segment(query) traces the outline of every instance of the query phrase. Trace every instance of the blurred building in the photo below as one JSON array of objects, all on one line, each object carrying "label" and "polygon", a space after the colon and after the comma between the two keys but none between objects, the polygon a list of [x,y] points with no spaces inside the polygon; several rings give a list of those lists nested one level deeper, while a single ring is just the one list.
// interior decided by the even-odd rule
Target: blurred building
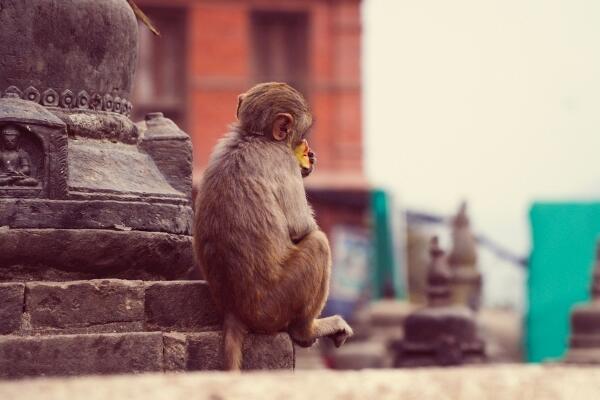
[{"label": "blurred building", "polygon": [[264,81],[286,81],[304,93],[313,107],[315,126],[309,142],[317,153],[319,173],[309,179],[309,186],[364,187],[361,108],[360,55],[360,0],[137,0],[137,4],[149,15],[161,32],[161,37],[155,37],[145,28],[140,29],[140,55],[134,94],[135,120],[142,119],[147,112],[162,111],[193,137],[196,180],[206,164],[213,147],[234,119],[238,95],[256,83]]}]

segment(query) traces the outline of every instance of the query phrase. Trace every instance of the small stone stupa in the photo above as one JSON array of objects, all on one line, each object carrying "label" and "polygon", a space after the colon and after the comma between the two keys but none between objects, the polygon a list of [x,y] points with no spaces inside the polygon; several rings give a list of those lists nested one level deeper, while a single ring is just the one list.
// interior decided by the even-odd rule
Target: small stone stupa
[{"label": "small stone stupa", "polygon": [[478,310],[480,305],[482,280],[481,275],[477,267],[477,255],[476,242],[470,226],[470,222],[467,212],[467,203],[463,202],[452,222],[452,249],[450,253],[448,261],[451,269],[451,280],[452,302],[459,304],[463,304],[474,310]]},{"label": "small stone stupa", "polygon": [[173,280],[183,278],[193,266],[191,229],[192,221],[192,144],[188,135],[159,113],[148,114],[145,122],[135,125],[129,117],[132,107],[130,97],[137,58],[138,25],[134,13],[126,0],[22,0],[0,5],[0,141],[0,281],[66,280],[106,278]]},{"label": "small stone stupa", "polygon": [[589,364],[600,364],[600,241],[598,241],[596,251],[596,259],[593,268],[593,273],[591,289],[591,299],[588,303],[576,306],[571,313],[571,335],[568,353],[565,359],[566,363]]},{"label": "small stone stupa", "polygon": [[394,364],[397,367],[446,366],[483,362],[485,358],[484,343],[477,335],[477,328],[473,313],[470,309],[462,305],[451,305],[451,292],[449,284],[451,276],[444,251],[439,247],[437,236],[431,240],[430,254],[431,258],[428,268],[428,305],[414,312],[407,317],[404,324],[404,339],[395,344],[396,356]]}]

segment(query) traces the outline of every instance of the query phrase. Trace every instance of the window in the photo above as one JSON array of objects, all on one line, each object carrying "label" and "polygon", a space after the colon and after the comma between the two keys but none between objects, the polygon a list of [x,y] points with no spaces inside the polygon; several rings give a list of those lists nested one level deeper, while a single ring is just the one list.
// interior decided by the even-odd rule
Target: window
[{"label": "window", "polygon": [[144,26],[140,24],[138,62],[133,90],[133,120],[142,120],[147,112],[161,111],[181,128],[185,130],[186,96],[186,84],[185,79],[186,73],[185,50],[186,26],[185,9],[169,8],[155,8],[145,7],[144,11],[158,28],[161,34],[160,38],[154,35]]},{"label": "window", "polygon": [[256,81],[282,81],[290,84],[302,92],[306,94],[308,75],[308,14],[303,12],[288,12],[254,11],[251,16],[252,36],[252,47],[254,74]]}]

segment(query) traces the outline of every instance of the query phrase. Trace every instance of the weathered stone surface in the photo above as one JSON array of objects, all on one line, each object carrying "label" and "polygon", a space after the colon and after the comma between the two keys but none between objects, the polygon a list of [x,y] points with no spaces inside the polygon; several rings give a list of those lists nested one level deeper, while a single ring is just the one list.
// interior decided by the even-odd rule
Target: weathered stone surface
[{"label": "weathered stone surface", "polygon": [[[191,188],[192,152],[189,137],[172,123],[170,127],[178,137],[157,136],[151,152],[142,150],[139,128],[128,118],[132,108],[129,98],[137,57],[138,24],[132,9],[133,2],[124,0],[0,0],[0,152],[4,161],[0,166],[0,280],[11,281],[55,278],[61,280],[79,278],[182,279],[194,264],[191,245]],[[86,329],[90,326],[70,326],[75,314],[61,309],[40,323],[47,329],[54,324],[61,329]],[[133,329],[138,320],[105,322],[98,319],[104,329]],[[40,316],[28,315],[34,324],[40,322]],[[166,156],[175,149],[176,155]]]},{"label": "weathered stone surface", "polygon": [[46,375],[79,375],[86,374],[135,373],[151,371],[162,371],[163,347],[161,333],[120,333],[122,334],[62,335],[23,337],[13,336],[0,336],[0,377],[9,378]]},{"label": "weathered stone surface", "polygon": [[186,334],[175,332],[163,334],[164,358],[164,371],[185,371],[186,369],[188,356],[187,347],[187,338]]},{"label": "weathered stone surface", "polygon": [[347,372],[322,371],[270,372],[260,372],[241,374],[222,373],[152,374],[117,376],[87,377],[75,379],[41,379],[12,382],[0,382],[0,399],[53,400],[103,400],[114,399],[147,400],[182,399],[207,400],[225,399],[230,400],[270,399],[303,400],[355,400],[371,399],[384,400],[412,399],[427,400],[483,400],[597,400],[600,396],[600,370],[592,368],[554,367],[516,364],[486,367],[469,368],[402,370],[371,370]]},{"label": "weathered stone surface", "polygon": [[[34,87],[38,94],[35,99],[43,104],[67,106],[55,98],[51,99],[43,95],[50,89],[62,94],[66,88],[76,95],[85,90],[93,98],[95,93],[101,96],[107,94],[127,98],[131,89],[137,56],[137,24],[135,16],[126,1],[66,0],[21,0],[2,3],[2,12],[0,16],[0,59],[6,60],[0,64],[0,92],[13,85],[25,93],[28,87]],[[101,104],[96,105],[91,101],[86,107],[94,106],[101,108]]]},{"label": "weathered stone surface", "polygon": [[23,313],[24,291],[24,285],[19,283],[0,283],[0,334],[8,334],[16,331],[20,328]]},{"label": "weathered stone surface", "polygon": [[140,202],[108,201],[69,201],[29,199],[0,199],[0,226],[7,226],[11,228],[62,228],[85,229],[106,229],[113,230],[121,227],[133,230],[163,232],[186,235],[191,235],[192,210],[190,206],[146,203]]},{"label": "weathered stone surface", "polygon": [[0,266],[0,282],[16,282],[41,281],[47,281],[58,282],[80,280],[93,279],[97,276],[92,273],[77,272],[71,271],[65,271],[60,269],[49,267],[42,269],[34,266],[18,265],[9,265],[7,266]]},{"label": "weathered stone surface", "polygon": [[[21,315],[24,310],[26,323],[21,328],[23,333],[33,332],[37,334],[60,333],[85,333],[149,331],[192,331],[197,332],[221,329],[221,318],[213,305],[206,281],[169,281],[151,282],[111,279],[61,282],[36,282],[0,284],[0,310],[6,310],[6,317],[0,322],[18,328],[21,324]],[[8,316],[17,318],[17,323]],[[3,287],[6,293],[3,297]]]},{"label": "weathered stone surface", "polygon": [[[288,334],[281,333],[276,335],[248,335],[243,346],[243,361],[242,368],[246,370],[257,369],[292,369],[294,365],[293,346]],[[222,346],[222,332],[204,332],[187,335],[187,355],[186,370],[219,370],[223,369]]]},{"label": "weathered stone surface", "polygon": [[[45,375],[76,375],[100,373],[132,373],[152,371],[220,370],[223,364],[222,355],[221,332],[185,333],[139,332],[135,333],[107,333],[39,336],[16,336],[10,335],[0,336],[0,378],[10,378]],[[287,333],[276,335],[248,335],[244,344],[243,359],[243,369],[292,369],[294,364],[293,346]]]},{"label": "weathered stone surface", "polygon": [[88,331],[98,325],[108,325],[107,330],[141,330],[144,313],[144,294],[142,282],[136,281],[112,280],[93,280],[63,283],[47,283],[39,282],[26,284],[26,296],[25,311],[28,315],[32,330],[88,328]]},{"label": "weathered stone surface", "polygon": [[154,282],[147,285],[145,292],[146,328],[152,330],[182,331],[203,330],[210,326],[220,325],[221,319],[211,299],[207,282],[200,281],[173,281],[171,282]]},{"label": "weathered stone surface", "polygon": [[70,271],[92,273],[95,278],[112,278],[125,277],[131,279],[145,279],[149,274],[164,279],[176,279],[184,274],[194,264],[192,252],[192,236],[187,236],[153,232],[68,229],[0,229],[0,269],[17,265],[36,267],[41,271],[49,267]]},{"label": "weathered stone surface", "polygon": [[292,341],[288,334],[284,333],[274,335],[248,335],[244,343],[243,350],[243,359],[242,368],[247,370],[256,369],[294,369],[294,350]]},{"label": "weathered stone surface", "polygon": [[176,124],[161,113],[151,113],[146,115],[145,122],[140,124],[144,130],[143,139],[140,147],[150,154],[157,166],[171,185],[191,199],[192,181],[192,145],[190,137],[184,132],[179,129]]},{"label": "weathered stone surface", "polygon": [[69,167],[69,191],[72,198],[95,199],[120,199],[128,196],[132,199],[147,199],[154,201],[173,202],[177,204],[188,204],[189,200],[180,192],[175,190],[167,181],[149,155],[136,146],[87,138],[69,141],[68,163]]}]

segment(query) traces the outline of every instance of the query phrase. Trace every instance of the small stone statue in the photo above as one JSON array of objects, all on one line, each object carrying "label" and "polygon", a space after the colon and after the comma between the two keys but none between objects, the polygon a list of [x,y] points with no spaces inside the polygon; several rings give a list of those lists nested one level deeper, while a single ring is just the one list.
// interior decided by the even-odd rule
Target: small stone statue
[{"label": "small stone statue", "polygon": [[571,312],[571,334],[569,348],[565,360],[566,363],[582,364],[589,364],[596,365],[600,364],[600,240],[596,245],[596,255],[593,267],[592,279],[590,291],[591,298],[588,303],[576,305]]},{"label": "small stone statue", "polygon": [[31,176],[31,162],[28,153],[23,149],[19,148],[19,137],[21,133],[19,129],[16,125],[5,125],[1,130],[0,140],[1,144],[0,151],[0,186],[23,186],[30,187],[38,185],[38,180]]},{"label": "small stone statue", "polygon": [[485,345],[478,335],[478,330],[473,312],[463,304],[452,304],[450,283],[452,276],[445,253],[439,246],[438,240],[435,236],[431,241],[430,250],[430,259],[427,276],[428,290],[427,288],[428,302],[427,306],[416,310],[406,317],[404,324],[404,339],[392,344],[395,354],[394,367],[449,366],[485,362]]},{"label": "small stone statue", "polygon": [[482,276],[477,266],[477,244],[474,236],[471,230],[469,218],[467,214],[467,204],[463,201],[458,212],[452,221],[452,241],[453,245],[448,260],[452,276],[450,283],[453,303],[466,305],[476,312],[479,309],[481,300]]}]

